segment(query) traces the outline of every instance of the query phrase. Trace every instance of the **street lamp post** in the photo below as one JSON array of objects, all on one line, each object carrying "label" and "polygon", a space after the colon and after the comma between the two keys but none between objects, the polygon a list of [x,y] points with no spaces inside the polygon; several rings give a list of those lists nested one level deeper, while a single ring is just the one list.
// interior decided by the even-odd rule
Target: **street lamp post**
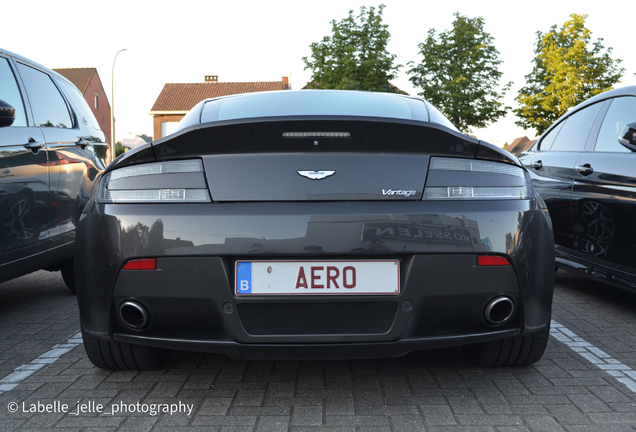
[{"label": "street lamp post", "polygon": [[111,77],[111,136],[111,140],[109,148],[110,152],[110,156],[109,161],[110,163],[114,159],[116,154],[115,133],[115,122],[114,111],[115,107],[114,96],[114,71],[116,59],[119,53],[128,49],[122,49],[117,52],[113,61]]}]

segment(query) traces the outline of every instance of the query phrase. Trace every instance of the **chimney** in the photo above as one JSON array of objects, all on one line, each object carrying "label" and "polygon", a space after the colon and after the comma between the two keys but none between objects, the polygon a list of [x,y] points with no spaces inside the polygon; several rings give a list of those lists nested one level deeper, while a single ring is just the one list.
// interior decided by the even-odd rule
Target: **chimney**
[{"label": "chimney", "polygon": [[204,78],[205,78],[205,82],[218,82],[218,75],[205,75]]},{"label": "chimney", "polygon": [[286,90],[289,86],[289,81],[288,77],[284,76],[283,75],[282,80],[285,85]]}]

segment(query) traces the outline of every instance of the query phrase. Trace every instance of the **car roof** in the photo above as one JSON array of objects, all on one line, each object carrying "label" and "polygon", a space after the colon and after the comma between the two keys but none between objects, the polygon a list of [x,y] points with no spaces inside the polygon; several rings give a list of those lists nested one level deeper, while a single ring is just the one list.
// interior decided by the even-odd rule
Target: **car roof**
[{"label": "car roof", "polygon": [[193,125],[224,121],[242,120],[271,117],[280,118],[293,116],[314,117],[334,116],[339,117],[357,117],[380,118],[435,123],[456,130],[455,126],[435,107],[422,98],[392,93],[344,90],[304,90],[297,90],[258,92],[230,95],[201,101],[181,120],[179,130]]},{"label": "car roof", "polygon": [[625,86],[623,87],[614,89],[606,91],[590,98],[576,106],[570,111],[572,112],[577,111],[587,106],[591,105],[600,101],[615,97],[624,96],[636,96],[636,86]]},{"label": "car roof", "polygon": [[21,62],[42,70],[51,75],[53,75],[57,78],[70,82],[69,80],[60,74],[49,68],[29,59],[25,57],[7,50],[0,47],[0,55],[5,55],[13,58]]},{"label": "car roof", "polygon": [[556,126],[562,122],[573,113],[598,102],[616,97],[627,96],[636,96],[636,86],[625,86],[622,87],[606,91],[598,95],[594,96],[579,104],[569,110],[555,121],[537,138],[533,147],[537,144],[541,142],[546,135],[556,128]]}]

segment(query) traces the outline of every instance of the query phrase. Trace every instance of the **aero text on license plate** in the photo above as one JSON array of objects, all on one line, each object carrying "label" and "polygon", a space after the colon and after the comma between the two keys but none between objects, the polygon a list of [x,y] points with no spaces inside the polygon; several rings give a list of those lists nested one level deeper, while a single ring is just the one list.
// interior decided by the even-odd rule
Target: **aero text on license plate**
[{"label": "aero text on license plate", "polygon": [[400,281],[398,260],[374,260],[370,261],[236,261],[236,295],[319,295],[323,294],[334,295],[369,294],[382,295],[390,295],[399,294]]}]

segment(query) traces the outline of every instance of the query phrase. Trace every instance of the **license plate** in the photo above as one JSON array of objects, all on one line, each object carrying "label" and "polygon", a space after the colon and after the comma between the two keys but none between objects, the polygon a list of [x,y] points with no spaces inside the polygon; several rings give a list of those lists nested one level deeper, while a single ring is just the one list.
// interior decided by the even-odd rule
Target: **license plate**
[{"label": "license plate", "polygon": [[366,261],[236,261],[236,267],[235,290],[237,295],[350,295],[354,294],[379,295],[395,295],[400,293],[399,260],[368,260]]}]

